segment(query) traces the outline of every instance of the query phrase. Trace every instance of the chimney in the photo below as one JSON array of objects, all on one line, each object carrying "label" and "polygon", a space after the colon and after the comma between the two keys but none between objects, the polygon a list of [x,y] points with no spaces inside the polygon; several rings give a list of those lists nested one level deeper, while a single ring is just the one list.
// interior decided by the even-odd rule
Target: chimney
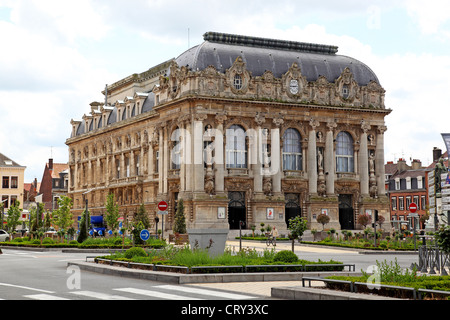
[{"label": "chimney", "polygon": [[406,160],[402,158],[398,160],[397,164],[397,168],[399,172],[402,172],[407,170],[408,168],[406,162]]},{"label": "chimney", "polygon": [[422,168],[422,164],[420,160],[414,159],[412,162],[412,168],[413,170],[417,170]]},{"label": "chimney", "polygon": [[49,170],[53,170],[53,159],[49,159],[49,163],[48,164],[49,166]]},{"label": "chimney", "polygon": [[433,162],[438,162],[442,155],[442,150],[436,147],[434,147],[433,152]]}]

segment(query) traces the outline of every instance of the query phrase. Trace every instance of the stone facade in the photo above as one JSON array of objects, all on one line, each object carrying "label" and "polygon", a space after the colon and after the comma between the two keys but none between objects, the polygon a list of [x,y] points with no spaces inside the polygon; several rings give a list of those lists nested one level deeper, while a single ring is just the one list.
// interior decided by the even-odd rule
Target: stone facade
[{"label": "stone facade", "polygon": [[[201,46],[192,49],[178,58],[109,86],[105,89],[106,103],[91,103],[91,112],[79,121],[72,120],[72,136],[68,139],[70,176],[69,193],[74,200],[74,216],[81,214],[86,195],[93,215],[104,213],[106,195],[114,193],[125,218],[130,219],[143,202],[152,220],[156,214],[158,201],[167,200],[169,207],[165,227],[171,228],[178,199],[183,199],[188,228],[225,228],[238,229],[240,220],[246,230],[253,224],[259,230],[261,222],[286,231],[288,218],[298,215],[306,217],[310,228],[321,228],[315,218],[324,211],[332,218],[327,228],[357,229],[356,217],[366,209],[376,210],[389,219],[389,205],[384,186],[384,146],[385,118],[391,111],[384,107],[385,92],[376,79],[364,82],[359,74],[353,73],[354,63],[340,64],[341,72],[337,77],[317,75],[302,71],[314,66],[314,62],[301,62],[312,56],[331,60],[339,58],[332,47],[291,46],[288,42],[278,41],[274,47],[270,41],[255,46],[257,38],[231,36],[222,40],[219,34],[207,33],[204,43],[235,49],[238,44],[242,55],[229,55],[230,66],[226,68],[224,60],[201,69],[186,62],[189,55],[205,48]],[[258,53],[269,49],[275,66],[278,55],[300,53],[281,73],[279,67],[259,72],[253,67],[256,60],[249,55]],[[199,53],[196,61],[205,56]]]}]

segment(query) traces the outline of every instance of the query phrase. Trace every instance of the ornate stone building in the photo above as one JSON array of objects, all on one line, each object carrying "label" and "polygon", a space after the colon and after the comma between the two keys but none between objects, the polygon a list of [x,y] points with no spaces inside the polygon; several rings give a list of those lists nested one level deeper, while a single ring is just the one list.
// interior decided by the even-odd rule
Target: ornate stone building
[{"label": "ornate stone building", "polygon": [[285,230],[288,219],[298,215],[306,217],[311,228],[320,228],[315,218],[324,211],[332,218],[327,228],[355,229],[357,216],[366,210],[376,210],[388,220],[389,206],[384,187],[384,147],[385,117],[392,111],[385,108],[384,101],[385,92],[373,71],[366,65],[350,57],[337,55],[338,47],[207,32],[202,44],[188,50],[176,59],[170,60],[141,74],[136,74],[106,87],[104,103],[91,103],[91,112],[78,121],[72,120],[72,136],[68,139],[70,175],[69,194],[74,198],[74,214],[81,214],[87,196],[92,214],[103,214],[107,193],[114,193],[124,216],[129,219],[143,202],[153,220],[159,200],[166,200],[169,205],[166,227],[170,230],[178,200],[183,198],[188,227],[238,229],[241,220],[245,229],[254,224],[258,230],[261,222]]}]

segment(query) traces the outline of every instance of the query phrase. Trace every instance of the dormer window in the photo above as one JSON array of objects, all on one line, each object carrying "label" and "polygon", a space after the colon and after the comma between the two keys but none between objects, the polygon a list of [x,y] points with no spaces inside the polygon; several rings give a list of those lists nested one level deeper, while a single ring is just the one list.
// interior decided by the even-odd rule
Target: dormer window
[{"label": "dormer window", "polygon": [[241,90],[243,86],[243,81],[241,75],[236,74],[234,77],[234,80],[233,85],[236,90]]},{"label": "dormer window", "polygon": [[342,89],[342,94],[343,98],[347,99],[349,96],[350,90],[348,85],[344,85]]}]

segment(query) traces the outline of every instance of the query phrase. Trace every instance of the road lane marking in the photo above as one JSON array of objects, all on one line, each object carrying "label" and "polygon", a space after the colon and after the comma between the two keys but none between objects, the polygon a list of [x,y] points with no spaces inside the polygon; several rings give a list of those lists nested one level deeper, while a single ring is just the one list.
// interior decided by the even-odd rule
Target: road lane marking
[{"label": "road lane marking", "polygon": [[92,298],[103,300],[136,300],[134,299],[121,296],[107,294],[90,291],[75,291],[73,292],[69,292],[72,294],[89,297]]},{"label": "road lane marking", "polygon": [[158,288],[184,292],[208,296],[212,296],[226,299],[237,300],[241,300],[256,299],[256,297],[252,297],[247,295],[236,294],[216,291],[196,288],[190,287],[186,287],[170,285],[163,285],[155,287]]},{"label": "road lane marking", "polygon": [[68,299],[51,295],[45,294],[37,294],[35,295],[27,295],[23,297],[28,298],[36,300],[70,300]]},{"label": "road lane marking", "polygon": [[16,285],[3,283],[0,283],[0,286],[11,287],[22,289],[33,291],[35,291],[49,294],[53,294],[55,292],[44,290],[38,289],[29,287]]},{"label": "road lane marking", "polygon": [[147,290],[132,288],[122,288],[120,289],[114,289],[114,290],[118,291],[131,293],[141,295],[158,298],[162,299],[175,300],[203,300],[205,299],[192,298],[192,297],[176,295],[157,291]]}]

